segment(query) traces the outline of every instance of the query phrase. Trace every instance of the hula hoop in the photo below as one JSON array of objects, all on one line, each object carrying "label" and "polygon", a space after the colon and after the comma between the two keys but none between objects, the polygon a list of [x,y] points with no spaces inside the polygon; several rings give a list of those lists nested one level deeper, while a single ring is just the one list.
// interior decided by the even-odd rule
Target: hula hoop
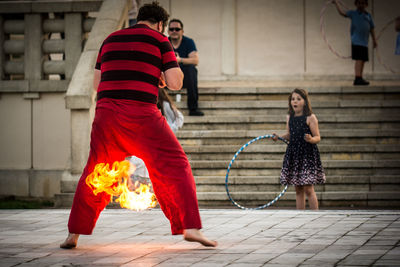
[{"label": "hula hoop", "polygon": [[[326,1],[326,2],[321,10],[320,15],[320,29],[322,37],[324,41],[327,45],[330,51],[338,57],[344,59],[348,59],[352,57],[350,56],[344,56],[340,54],[334,49],[328,41],[326,35],[324,27],[325,26],[324,17],[325,12],[329,4],[333,3],[332,2],[331,0]],[[344,5],[344,3],[340,1],[338,1],[338,2],[339,4],[347,10],[349,9]]]},{"label": "hula hoop", "polygon": [[[376,50],[376,56],[379,63],[388,71],[393,73],[394,74],[400,74],[400,71],[396,71],[394,70],[389,66],[385,64],[382,60],[380,56],[379,49],[380,46],[378,45],[375,50]],[[393,19],[386,23],[386,25],[381,29],[376,38],[377,42],[383,33],[388,27],[390,25],[395,22],[396,18]]]},{"label": "hula hoop", "polygon": [[[271,135],[267,134],[267,135],[260,136],[253,139],[248,142],[239,149],[235,154],[230,162],[228,166],[226,175],[225,180],[225,186],[227,194],[230,200],[233,204],[239,208],[246,210],[257,210],[262,209],[268,207],[276,202],[279,198],[283,196],[286,191],[288,187],[286,184],[285,188],[279,193],[280,194],[276,197],[271,201],[261,206],[259,206],[255,208],[251,208],[245,207],[241,205],[234,200],[230,194],[228,184],[229,173],[232,165],[238,155],[248,146],[252,143],[261,139],[270,138],[271,138],[275,135]],[[277,138],[287,144],[289,143],[286,139],[279,137]]]}]

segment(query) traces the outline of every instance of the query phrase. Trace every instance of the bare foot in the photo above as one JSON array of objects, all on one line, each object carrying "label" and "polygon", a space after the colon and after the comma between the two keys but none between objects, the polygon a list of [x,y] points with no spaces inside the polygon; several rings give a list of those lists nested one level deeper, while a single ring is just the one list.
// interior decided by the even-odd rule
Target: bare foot
[{"label": "bare foot", "polygon": [[67,249],[75,248],[77,245],[78,237],[79,239],[79,234],[77,234],[69,233],[68,236],[65,241],[61,244],[60,243],[60,248]]},{"label": "bare foot", "polygon": [[185,229],[183,233],[184,237],[185,240],[191,242],[198,242],[207,247],[216,247],[218,243],[215,241],[207,239],[198,229]]}]

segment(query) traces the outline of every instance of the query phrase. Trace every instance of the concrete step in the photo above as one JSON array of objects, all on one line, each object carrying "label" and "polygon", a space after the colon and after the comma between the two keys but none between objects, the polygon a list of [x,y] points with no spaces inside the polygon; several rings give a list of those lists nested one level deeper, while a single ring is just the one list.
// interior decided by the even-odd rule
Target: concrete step
[{"label": "concrete step", "polygon": [[[393,199],[400,200],[400,194],[396,191],[383,191],[379,192],[357,191],[348,191],[326,192],[320,192],[316,191],[317,196],[319,200],[353,200],[364,199],[368,200],[385,199]],[[276,197],[281,191],[263,192],[232,192],[231,196],[235,201],[246,200],[256,200],[269,201]],[[225,192],[214,192],[210,193],[202,192],[197,193],[199,200],[209,200],[213,199],[218,200],[230,200]],[[281,199],[284,200],[286,199],[295,200],[295,191],[289,191],[284,194]]]},{"label": "concrete step", "polygon": [[68,208],[72,207],[74,192],[66,192],[68,193],[64,193],[56,194],[54,198],[54,206],[57,208]]},{"label": "concrete step", "polygon": [[[246,123],[246,125],[249,123],[286,123],[286,115],[280,115],[276,116],[272,115],[265,115],[263,116],[199,116],[190,116],[185,119],[185,124],[202,124],[206,123],[221,124],[241,124]],[[318,116],[318,120],[319,124],[330,123],[348,123],[371,122],[375,123],[390,122],[400,123],[400,114],[392,114],[391,116],[385,115],[364,116],[354,115],[328,114],[330,115],[324,115]]]},{"label": "concrete step", "polygon": [[[220,101],[204,101],[206,100],[199,101],[199,108],[207,110],[208,109],[225,109],[241,111],[247,109],[251,110],[258,109],[282,109],[284,110],[288,108],[288,100],[275,100],[271,99],[261,100],[234,100],[228,101],[224,99]],[[327,101],[313,101],[312,104],[313,109],[318,108],[346,109],[351,108],[363,109],[374,108],[399,108],[400,104],[398,99],[372,100],[333,100],[327,99]],[[180,109],[186,109],[186,102],[180,102],[175,105]]]},{"label": "concrete step", "polygon": [[[325,184],[315,186],[315,190],[321,192],[353,191],[361,192],[378,191],[395,191],[400,190],[400,181],[399,177],[395,175],[385,177],[394,177],[392,183],[384,183],[381,181],[377,183],[370,182],[370,176],[328,176]],[[234,176],[236,177],[229,177],[227,184],[230,192],[259,192],[282,191],[283,187],[279,182],[279,176],[253,177],[254,178]],[[202,183],[197,183],[198,179],[196,177],[197,191],[200,192],[225,192],[226,190],[225,177],[220,177],[213,179],[208,179],[208,181],[214,181],[216,182]],[[290,187],[288,191],[294,191],[294,187]]]},{"label": "concrete step", "polygon": [[[400,169],[400,160],[326,160],[322,162],[326,175],[373,175],[377,174],[382,175],[394,175],[399,173]],[[279,176],[282,165],[282,160],[238,160],[233,163],[230,170],[230,175],[239,176]],[[216,160],[209,161],[205,160],[190,160],[194,176],[225,176],[229,162]]]},{"label": "concrete step", "polygon": [[[265,129],[285,129],[286,125],[286,115],[274,116],[275,115],[261,116],[225,116],[206,116],[198,117],[190,116],[185,118],[185,122],[182,130],[233,130],[238,129],[238,125],[242,128],[250,130]],[[352,129],[356,128],[369,129],[400,129],[400,115],[394,115],[390,116],[384,115],[365,116],[353,115],[341,115],[336,114],[332,115],[324,115],[318,116],[319,125],[320,129]]]},{"label": "concrete step", "polygon": [[[373,100],[380,99],[393,99],[394,95],[400,98],[400,88],[397,86],[370,86],[366,87],[342,86],[332,86],[327,85],[323,86],[306,86],[311,98],[315,100],[326,99],[326,96],[333,100],[338,99],[352,99],[356,100],[361,98]],[[253,98],[262,96],[277,100],[286,100],[295,87],[281,86],[263,86],[257,87],[244,85],[243,87],[202,87],[200,84],[199,89],[199,97],[200,101],[224,99],[222,100],[231,100],[244,97],[250,100],[258,100],[261,98]],[[176,94],[180,94],[184,99],[186,96],[186,90],[185,89],[178,91],[173,91],[169,90],[168,93],[174,98]]]},{"label": "concrete step", "polygon": [[[259,192],[282,191],[282,186],[278,183],[274,185],[268,184],[235,184],[231,185],[228,183],[229,187],[229,191],[233,193],[236,192]],[[316,191],[325,192],[348,191],[355,191],[360,192],[365,191],[369,191],[369,184],[325,184],[323,185],[316,185],[315,188]],[[225,185],[215,186],[217,185],[204,185],[202,186],[198,186],[197,189],[198,192],[221,192],[225,191]],[[393,190],[400,190],[400,184],[398,185],[387,186],[384,188],[378,191]],[[290,187],[290,191],[294,191],[294,187]]]},{"label": "concrete step", "polygon": [[[199,101],[203,102],[204,101],[256,101],[268,100],[269,101],[287,101],[290,92],[284,94],[274,93],[260,93],[250,94],[232,93],[228,94],[228,93],[213,94],[201,92],[199,94]],[[351,100],[372,100],[370,101],[379,100],[387,100],[400,99],[400,92],[388,94],[374,93],[367,93],[362,95],[355,93],[344,94],[334,93],[314,93],[309,95],[312,104],[313,103],[318,101],[322,101]],[[181,93],[180,102],[176,103],[187,103],[187,98],[184,89]],[[175,101],[179,99],[173,94],[170,94],[172,99]]]},{"label": "concrete step", "polygon": [[[278,134],[282,134],[286,131],[277,129],[267,130],[241,130],[181,130],[176,133],[180,143],[184,146],[224,145],[237,145],[239,148],[254,138],[275,132]],[[390,129],[386,130],[382,129],[343,129],[325,130],[321,129],[320,132],[322,139],[320,145],[324,144],[326,145],[331,144],[335,145],[362,144],[366,145],[379,144],[400,144],[400,129]],[[258,141],[262,145],[262,140]],[[273,141],[267,140],[271,143]]]},{"label": "concrete step", "polygon": [[[287,114],[287,106],[283,107],[269,108],[252,108],[254,109],[246,108],[239,109],[225,108],[205,108],[199,107],[204,112],[206,116],[237,116],[241,115],[254,116],[281,116]],[[343,108],[323,108],[325,107],[315,108],[313,105],[313,111],[318,117],[322,115],[329,115],[333,114],[350,115],[357,114],[360,116],[367,116],[386,115],[390,116],[394,114],[400,114],[400,108],[396,107],[381,108],[377,107],[365,107]],[[184,114],[185,118],[189,117],[187,108],[182,105],[178,107],[180,111]]]},{"label": "concrete step", "polygon": [[[326,160],[321,162],[326,169],[343,168],[353,168],[357,169],[359,168],[363,169],[368,168],[396,168],[400,169],[400,160],[383,160],[379,161],[375,160]],[[282,162],[281,160],[238,160],[237,162],[235,161],[231,168],[256,169],[270,169],[281,168]],[[209,168],[218,169],[227,167],[227,162],[222,160],[219,161],[215,160],[211,161],[207,160],[191,160],[190,163],[193,169],[211,169]]]},{"label": "concrete step", "polygon": [[[279,116],[270,115],[266,116],[242,116],[219,115],[217,116],[204,116],[202,117],[186,116],[182,130],[186,131],[195,130],[234,130],[243,129],[244,124],[246,130],[262,130],[260,129],[271,130],[275,129],[284,130],[286,127],[286,116],[279,115]],[[346,129],[400,129],[400,115],[390,115],[392,116],[380,115],[369,116],[349,115],[322,115],[318,117],[319,126],[321,130]]]},{"label": "concrete step", "polygon": [[[372,145],[368,146],[364,145],[318,145],[322,160],[334,159],[335,160],[367,160],[400,159],[400,145]],[[182,146],[185,152],[190,160],[230,160],[240,147],[236,145],[211,145],[209,146]],[[236,159],[241,159],[249,160],[253,159],[258,160],[274,160],[282,159],[286,149],[286,145],[280,143],[268,145],[264,143],[271,143],[270,139],[263,142],[260,140],[255,143],[245,148]]]},{"label": "concrete step", "polygon": [[[238,123],[206,123],[184,124],[182,130],[212,130],[235,130],[244,128],[248,130],[266,130],[270,131],[275,130],[284,130],[287,125],[283,122],[263,122],[254,123],[256,122],[249,123],[243,122],[242,124]],[[355,126],[358,129],[381,129],[383,130],[400,129],[399,122],[359,122],[353,121],[349,122],[320,123],[319,126],[320,130],[348,129],[354,129]]]},{"label": "concrete step", "polygon": [[[202,130],[191,130],[189,131],[181,130],[177,132],[177,136],[179,139],[190,138],[246,138],[250,140],[256,137],[268,134],[272,134],[272,131],[260,130],[244,130],[216,130],[212,131]],[[373,129],[343,129],[334,129],[332,130],[321,130],[320,132],[322,137],[336,137],[349,138],[353,137],[357,138],[364,137],[376,137],[380,138],[385,137],[400,137],[400,129],[387,130]]]},{"label": "concrete step", "polygon": [[[331,185],[338,185],[345,184],[343,185],[356,184],[369,184],[370,186],[369,191],[382,191],[380,190],[374,190],[373,185],[380,185],[384,184],[393,185],[400,185],[400,174],[395,175],[372,175],[368,176],[364,175],[342,176],[327,176],[326,184]],[[279,176],[237,176],[229,175],[228,179],[228,183],[233,185],[256,184],[279,185]],[[225,185],[226,176],[195,176],[195,179],[197,187],[200,187],[204,185]]]}]

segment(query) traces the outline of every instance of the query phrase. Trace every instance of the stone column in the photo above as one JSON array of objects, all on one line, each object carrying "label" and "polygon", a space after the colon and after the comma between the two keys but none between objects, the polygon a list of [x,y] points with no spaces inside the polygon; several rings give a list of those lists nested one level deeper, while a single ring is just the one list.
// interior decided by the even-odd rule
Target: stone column
[{"label": "stone column", "polygon": [[65,16],[65,72],[65,76],[67,80],[71,79],[73,73],[82,51],[82,36],[83,32],[82,27],[82,13],[66,13]]},{"label": "stone column", "polygon": [[29,80],[30,82],[40,80],[42,79],[42,62],[43,64],[42,46],[43,34],[41,22],[41,18],[40,14],[25,14],[25,25],[24,38],[25,42],[24,59],[24,70],[25,80]]},{"label": "stone column", "polygon": [[5,61],[4,44],[5,39],[4,32],[4,21],[3,16],[0,16],[0,80],[3,80],[4,78],[4,65]]},{"label": "stone column", "polygon": [[94,107],[92,98],[95,91],[93,89],[93,71],[97,55],[97,51],[86,51],[81,54],[75,72],[71,80],[66,97],[66,107],[71,110],[71,174],[80,179],[75,175],[80,175],[86,163],[88,157],[90,138],[90,134],[92,118],[91,111]]},{"label": "stone column", "polygon": [[221,39],[222,47],[222,75],[234,75],[237,73],[236,62],[237,64],[236,55],[236,0],[223,0],[222,23],[221,28],[222,26],[222,41]]}]

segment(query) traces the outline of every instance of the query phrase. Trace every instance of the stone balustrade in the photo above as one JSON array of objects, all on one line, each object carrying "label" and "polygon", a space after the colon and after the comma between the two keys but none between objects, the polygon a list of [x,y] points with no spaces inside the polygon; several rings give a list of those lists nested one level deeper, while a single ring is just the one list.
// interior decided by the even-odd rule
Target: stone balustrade
[{"label": "stone balustrade", "polygon": [[[97,0],[91,1],[64,1],[60,3],[33,1],[16,2],[12,1],[4,1],[0,3],[0,49],[1,53],[0,70],[0,92],[28,92],[33,91],[37,92],[62,91],[67,91],[68,82],[71,78],[87,38],[87,33],[91,31],[95,18],[89,16],[89,12],[98,12],[103,1]],[[16,86],[12,83],[23,84],[19,81],[28,81],[27,86]],[[57,79],[61,82],[53,82]]]},{"label": "stone balustrade", "polygon": [[77,180],[86,162],[89,149],[90,129],[94,109],[93,71],[98,51],[102,42],[110,33],[127,25],[127,15],[132,1],[124,0],[75,0],[49,1],[38,0],[34,1],[0,1],[0,124],[8,126],[1,128],[0,150],[8,153],[0,153],[0,195],[53,198],[55,194],[62,192],[62,181],[72,179]]}]

